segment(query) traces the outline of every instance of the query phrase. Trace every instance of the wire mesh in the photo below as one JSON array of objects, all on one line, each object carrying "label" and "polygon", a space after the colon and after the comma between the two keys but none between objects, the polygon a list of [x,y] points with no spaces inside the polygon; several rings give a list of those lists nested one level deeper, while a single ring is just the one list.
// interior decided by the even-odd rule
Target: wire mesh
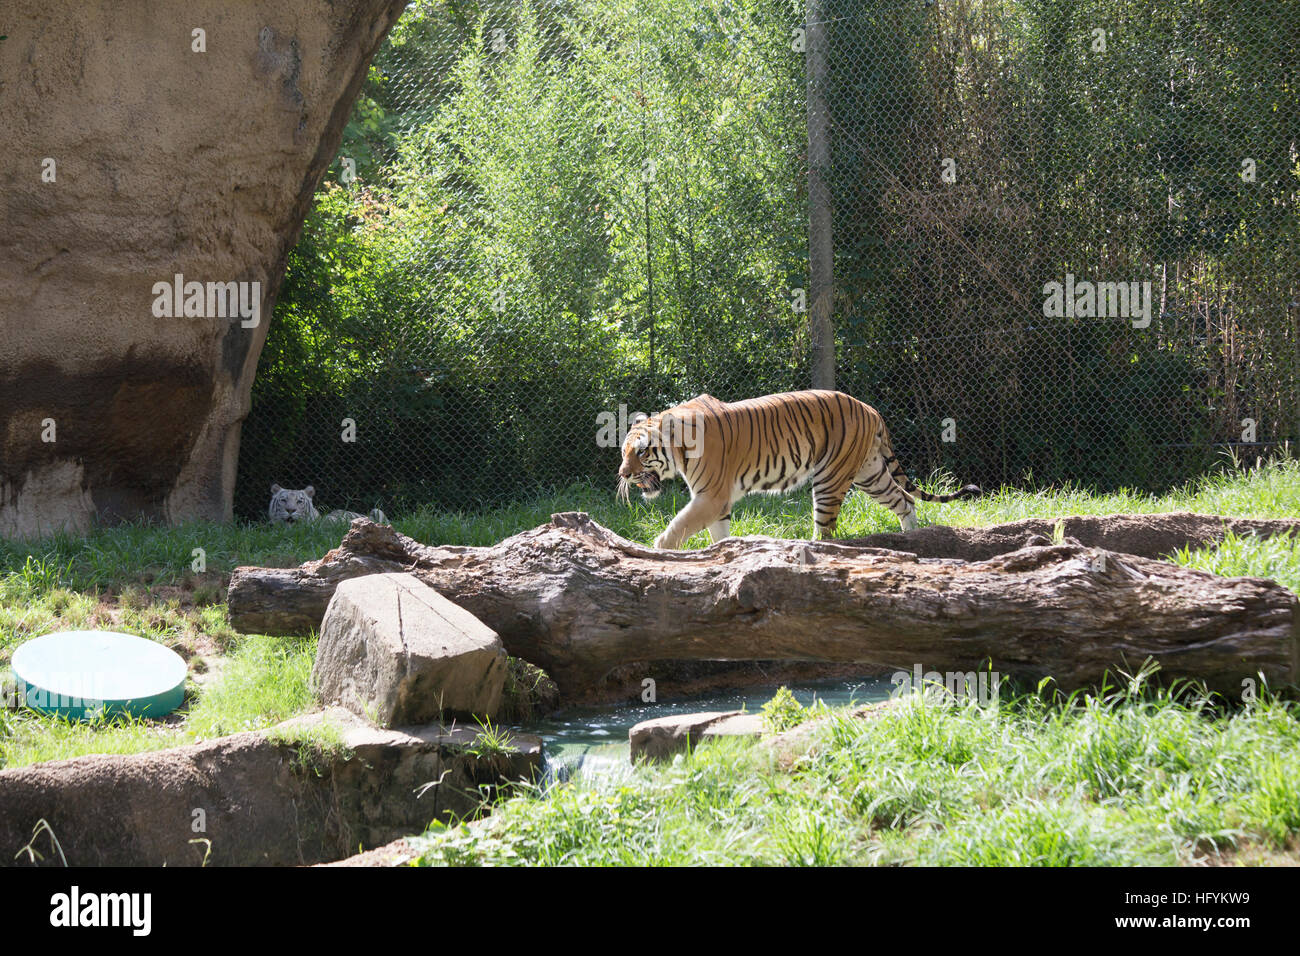
[{"label": "wire mesh", "polygon": [[[413,3],[382,49],[289,265],[243,431],[237,511],[263,515],[270,483],[314,486],[329,508],[483,507],[577,482],[613,483],[619,424],[705,391],[727,401],[813,385],[809,304],[829,294],[836,386],[882,410],[904,465],[920,477],[939,469],[985,485],[1058,482],[1158,488],[1196,475],[1229,446],[1255,454],[1296,438],[1300,274],[1300,66],[1300,3],[1262,0],[1169,5],[1143,0],[486,0]],[[809,276],[810,224],[833,243],[833,282]]]}]

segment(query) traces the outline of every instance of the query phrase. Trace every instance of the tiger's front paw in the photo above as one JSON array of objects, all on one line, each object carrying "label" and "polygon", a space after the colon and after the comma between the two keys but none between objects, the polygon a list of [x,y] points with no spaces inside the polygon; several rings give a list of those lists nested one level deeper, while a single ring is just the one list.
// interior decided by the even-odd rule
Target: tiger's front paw
[{"label": "tiger's front paw", "polygon": [[653,543],[653,547],[657,549],[673,549],[673,546],[670,541],[667,530],[656,538]]}]

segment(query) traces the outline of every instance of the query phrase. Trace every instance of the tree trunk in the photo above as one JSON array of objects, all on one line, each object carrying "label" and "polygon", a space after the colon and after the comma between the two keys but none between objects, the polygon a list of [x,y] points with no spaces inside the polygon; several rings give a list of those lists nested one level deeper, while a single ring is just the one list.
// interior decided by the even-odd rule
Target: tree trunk
[{"label": "tree trunk", "polygon": [[806,80],[808,147],[809,254],[810,258],[809,288],[807,298],[812,388],[833,390],[835,386],[835,363],[833,321],[833,247],[831,197],[825,176],[830,168],[830,124],[825,96],[827,79],[827,49],[826,28],[819,0],[808,0],[806,23]]},{"label": "tree trunk", "polygon": [[549,671],[567,700],[581,698],[616,666],[658,660],[797,660],[855,662],[885,671],[968,672],[991,666],[1000,676],[1034,680],[1051,675],[1063,689],[1098,685],[1106,673],[1135,672],[1149,656],[1161,663],[1164,676],[1200,679],[1216,691],[1238,694],[1244,680],[1262,676],[1278,688],[1295,680],[1299,668],[1295,595],[1274,582],[1255,578],[1225,578],[1134,555],[1034,537],[1023,547],[975,563],[842,543],[752,538],[730,539],[704,550],[663,552],[623,539],[579,513],[567,513],[491,547],[429,547],[362,518],[354,522],[339,548],[296,569],[238,568],[232,577],[228,603],[232,625],[244,632],[297,633],[319,626],[333,589],[343,578],[406,569],[495,629],[509,652]]}]

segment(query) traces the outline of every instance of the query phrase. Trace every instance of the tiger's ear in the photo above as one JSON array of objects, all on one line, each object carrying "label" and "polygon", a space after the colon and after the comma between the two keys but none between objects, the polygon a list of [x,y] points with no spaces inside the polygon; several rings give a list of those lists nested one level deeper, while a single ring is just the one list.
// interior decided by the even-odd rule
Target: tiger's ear
[{"label": "tiger's ear", "polygon": [[649,416],[646,413],[640,412],[634,414],[633,418],[630,420],[629,425],[635,425],[648,420]]},{"label": "tiger's ear", "polygon": [[281,486],[277,483],[272,483],[270,490],[272,495],[276,495],[282,490]]},{"label": "tiger's ear", "polygon": [[312,485],[308,485],[305,489],[303,489],[308,498],[314,498],[315,489]]}]

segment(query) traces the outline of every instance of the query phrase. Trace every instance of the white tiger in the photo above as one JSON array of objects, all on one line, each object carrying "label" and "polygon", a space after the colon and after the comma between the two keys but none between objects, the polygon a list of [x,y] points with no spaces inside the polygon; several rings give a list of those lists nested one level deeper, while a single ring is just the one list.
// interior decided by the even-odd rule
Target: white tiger
[{"label": "white tiger", "polygon": [[364,516],[354,512],[335,509],[322,518],[313,503],[315,488],[310,485],[300,490],[286,489],[277,484],[272,484],[269,514],[272,523],[294,524],[299,522],[320,520],[349,522],[356,518],[367,517],[379,524],[387,524],[387,518],[381,510],[376,508]]}]

